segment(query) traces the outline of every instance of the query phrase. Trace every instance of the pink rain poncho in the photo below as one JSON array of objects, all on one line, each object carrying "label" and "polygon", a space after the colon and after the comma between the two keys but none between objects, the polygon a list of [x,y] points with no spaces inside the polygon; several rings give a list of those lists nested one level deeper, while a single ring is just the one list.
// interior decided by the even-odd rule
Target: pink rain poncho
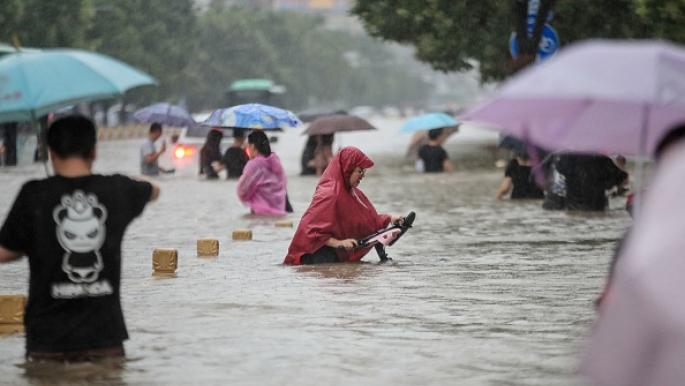
[{"label": "pink rain poncho", "polygon": [[237,185],[237,193],[242,203],[251,208],[252,213],[263,215],[285,215],[286,187],[286,178],[284,170],[278,157],[274,152],[267,156],[258,155],[247,163]]}]

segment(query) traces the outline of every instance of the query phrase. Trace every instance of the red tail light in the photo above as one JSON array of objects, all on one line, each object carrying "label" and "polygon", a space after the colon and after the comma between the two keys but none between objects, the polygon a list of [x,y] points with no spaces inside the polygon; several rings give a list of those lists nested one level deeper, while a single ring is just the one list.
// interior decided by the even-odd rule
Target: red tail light
[{"label": "red tail light", "polygon": [[186,158],[192,156],[194,152],[194,148],[190,146],[188,146],[178,145],[174,150],[174,157],[177,159],[181,159]]}]

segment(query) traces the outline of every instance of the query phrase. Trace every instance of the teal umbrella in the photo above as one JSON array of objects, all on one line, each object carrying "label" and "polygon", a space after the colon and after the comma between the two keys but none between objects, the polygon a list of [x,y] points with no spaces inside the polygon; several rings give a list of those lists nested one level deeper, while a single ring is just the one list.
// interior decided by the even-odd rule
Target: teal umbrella
[{"label": "teal umbrella", "polygon": [[18,53],[21,52],[37,52],[41,51],[39,49],[22,47],[18,49],[13,46],[2,43],[0,43],[0,57],[5,55]]},{"label": "teal umbrella", "polygon": [[451,127],[459,125],[461,122],[444,113],[428,113],[413,117],[407,120],[400,129],[400,132],[406,133],[429,130],[433,129]]},{"label": "teal umbrella", "polygon": [[62,107],[81,102],[115,97],[132,88],[145,85],[152,85],[157,82],[149,75],[111,57],[86,51],[66,49],[50,49],[37,52],[20,52],[0,57],[0,122],[34,121],[39,117]]},{"label": "teal umbrella", "polygon": [[0,56],[16,53],[18,51],[14,47],[3,43],[0,43]]}]

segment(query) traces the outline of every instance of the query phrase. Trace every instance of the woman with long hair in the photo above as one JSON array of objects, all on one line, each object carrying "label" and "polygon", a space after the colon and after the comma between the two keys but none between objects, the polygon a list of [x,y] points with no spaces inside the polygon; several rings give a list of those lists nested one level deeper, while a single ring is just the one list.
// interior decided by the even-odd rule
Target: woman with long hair
[{"label": "woman with long hair", "polygon": [[250,159],[246,164],[237,186],[237,193],[240,199],[246,206],[250,207],[253,214],[274,215],[286,215],[286,179],[285,172],[277,155],[271,151],[269,140],[264,132],[255,130],[248,137],[248,145],[247,149]]},{"label": "woman with long hair", "polygon": [[218,178],[218,175],[211,163],[219,161],[222,159],[222,154],[220,148],[220,143],[223,137],[223,133],[218,129],[213,129],[208,132],[205,142],[200,151],[200,175],[205,175],[207,179],[214,179]]}]

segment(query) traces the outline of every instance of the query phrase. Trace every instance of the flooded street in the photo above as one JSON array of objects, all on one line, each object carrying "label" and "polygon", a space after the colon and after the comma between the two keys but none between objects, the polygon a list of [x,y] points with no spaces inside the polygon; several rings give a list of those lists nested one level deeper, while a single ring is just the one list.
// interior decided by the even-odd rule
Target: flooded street
[{"label": "flooded street", "polygon": [[[374,120],[381,131],[337,135],[336,144],[359,146],[377,162],[360,186],[379,211],[401,214],[416,211],[415,227],[388,251],[395,264],[378,266],[375,251],[366,255],[364,264],[289,267],[281,265],[295,228],[275,228],[275,219],[249,217],[235,194],[236,181],[201,181],[190,172],[158,179],[163,194],[128,229],[123,246],[122,302],[130,338],[125,344],[128,359],[120,369],[112,366],[25,367],[23,334],[0,338],[0,385],[49,384],[76,382],[121,385],[239,384],[355,385],[579,385],[576,369],[583,340],[595,318],[594,301],[602,285],[615,244],[631,221],[618,198],[605,214],[595,215],[542,211],[540,201],[497,202],[494,197],[504,170],[494,168],[495,157],[482,146],[494,143],[497,135],[464,129],[446,144],[458,172],[447,175],[420,175],[402,157],[409,138],[396,134],[401,120]],[[318,179],[299,176],[299,157],[305,140],[299,128],[282,134],[274,149],[282,159],[289,175],[288,192],[296,212],[287,217],[297,223],[310,200]],[[138,175],[138,140],[101,142],[95,172]],[[27,179],[44,177],[42,166],[27,164],[14,169],[0,168],[0,216],[3,221],[18,190]],[[0,266],[0,295],[28,292],[28,264],[24,261]],[[175,278],[151,277],[153,248],[178,248],[180,264]],[[195,240],[208,237],[220,239],[219,258],[197,258]],[[231,232],[238,228],[252,228],[253,241],[231,241]]]}]

